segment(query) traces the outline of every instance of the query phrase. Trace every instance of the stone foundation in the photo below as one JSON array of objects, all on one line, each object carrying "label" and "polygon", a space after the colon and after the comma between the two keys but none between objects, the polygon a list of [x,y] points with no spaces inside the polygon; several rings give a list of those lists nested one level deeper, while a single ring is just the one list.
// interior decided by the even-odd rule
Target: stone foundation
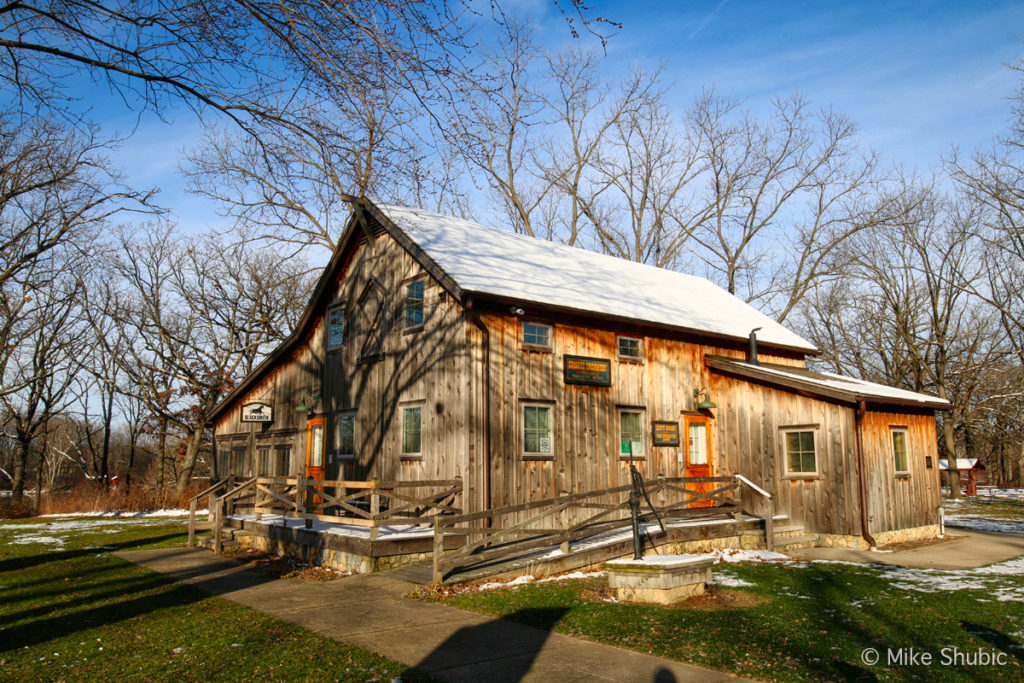
[{"label": "stone foundation", "polygon": [[[937,538],[940,533],[939,524],[916,527],[882,532],[873,532],[872,535],[879,547],[893,544],[932,538]],[[869,548],[869,544],[861,536],[820,534],[818,545],[826,547],[838,547],[865,550]]]}]

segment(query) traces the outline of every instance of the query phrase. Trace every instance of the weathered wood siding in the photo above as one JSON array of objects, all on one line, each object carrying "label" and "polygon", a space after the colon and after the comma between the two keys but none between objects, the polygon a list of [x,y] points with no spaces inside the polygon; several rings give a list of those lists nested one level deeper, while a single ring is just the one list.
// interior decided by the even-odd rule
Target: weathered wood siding
[{"label": "weathered wood siding", "polygon": [[[479,333],[473,329],[465,313],[398,243],[386,234],[380,234],[372,246],[364,238],[352,246],[333,288],[321,301],[312,326],[302,346],[234,404],[215,427],[220,441],[240,435],[247,439],[249,463],[254,463],[255,447],[267,432],[293,443],[292,472],[299,472],[305,463],[307,418],[326,416],[326,478],[410,480],[465,478],[466,500],[480,496],[480,370]],[[411,405],[422,408],[422,450],[419,458],[401,456],[402,411]],[[406,284],[421,277],[424,282],[424,325],[411,331],[405,325]],[[274,405],[274,423],[268,428],[240,424],[240,407],[255,400]],[[344,343],[341,348],[328,351],[324,323],[328,309],[339,304],[345,311]],[[337,416],[348,412],[354,415],[355,460],[338,458]],[[322,394],[313,414],[294,411],[305,392]]]},{"label": "weathered wood siding", "polygon": [[[527,314],[524,319],[496,312],[484,316],[491,333],[491,472],[492,502],[495,507],[556,496],[564,491],[577,492],[628,484],[628,461],[620,458],[619,409],[642,409],[646,455],[637,466],[646,475],[685,476],[681,453],[685,443],[684,414],[697,411],[693,390],[711,387],[711,397],[721,408],[728,404],[723,402],[703,361],[705,353],[743,358],[742,344],[727,348],[679,337],[658,336],[631,328],[608,325],[601,329]],[[553,406],[553,457],[548,460],[523,459],[522,403],[536,402]],[[611,388],[565,384],[563,374],[565,354],[611,359]],[[714,474],[740,472],[736,455],[726,451],[734,446],[722,440],[718,419],[712,419],[709,434]],[[522,344],[522,320],[554,325],[551,351],[537,351]],[[679,422],[681,442],[680,447],[652,447],[651,421]],[[642,338],[643,361],[618,359],[618,335]],[[803,366],[802,358],[762,353],[762,361]],[[722,408],[712,413],[717,418]]]},{"label": "weathered wood siding", "polygon": [[[869,528],[872,533],[917,527],[938,523],[938,508],[941,503],[941,495],[938,462],[936,424],[932,413],[921,414],[882,412],[868,410],[863,421],[863,443],[867,477]],[[900,475],[896,473],[891,433],[894,428],[906,428],[908,474]],[[931,457],[932,469],[927,468],[926,460]]]}]

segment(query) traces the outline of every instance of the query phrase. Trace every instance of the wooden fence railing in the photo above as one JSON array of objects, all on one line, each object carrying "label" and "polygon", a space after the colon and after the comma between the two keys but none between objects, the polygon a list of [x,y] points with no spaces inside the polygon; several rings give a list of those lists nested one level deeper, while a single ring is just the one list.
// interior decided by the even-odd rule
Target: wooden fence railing
[{"label": "wooden fence railing", "polygon": [[[213,514],[214,550],[220,551],[220,533],[226,517],[241,512],[251,512],[259,519],[266,514],[278,514],[284,517],[303,519],[305,527],[310,528],[314,520],[368,527],[370,539],[377,539],[381,527],[393,525],[430,525],[443,515],[457,515],[463,510],[455,504],[463,490],[462,479],[409,481],[324,481],[302,478],[255,477],[235,485],[227,480],[219,484],[218,489],[224,493],[212,497],[210,508]],[[190,528],[194,527],[194,511],[190,518]]]},{"label": "wooden fence railing", "polygon": [[[449,570],[462,566],[501,559],[537,548],[559,544],[566,553],[570,543],[623,527],[629,520],[629,502],[630,484],[564,496],[455,516],[438,517],[434,520],[433,583],[441,583]],[[733,476],[692,478],[676,477],[659,477],[645,482],[648,496],[660,517],[685,515],[688,508],[697,504],[730,509],[737,515],[741,514],[735,495],[740,484]],[[446,554],[443,549],[444,534],[464,534],[468,538],[465,545]],[[653,516],[649,509],[644,517]],[[697,515],[702,510],[692,510]]]}]

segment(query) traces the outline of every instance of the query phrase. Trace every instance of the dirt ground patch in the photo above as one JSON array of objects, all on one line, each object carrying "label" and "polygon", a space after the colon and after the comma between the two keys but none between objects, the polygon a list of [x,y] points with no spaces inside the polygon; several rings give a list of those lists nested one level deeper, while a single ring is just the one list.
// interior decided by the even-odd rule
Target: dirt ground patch
[{"label": "dirt ground patch", "polygon": [[342,572],[318,566],[312,566],[296,557],[271,555],[257,550],[246,549],[232,553],[233,558],[247,563],[247,567],[261,571],[277,578],[295,578],[307,581],[328,581],[353,574],[349,572]]},{"label": "dirt ground patch", "polygon": [[961,538],[961,536],[947,534],[941,538],[927,538],[886,545],[879,548],[880,550],[893,551],[897,551],[910,550],[923,547],[945,543]]},{"label": "dirt ground patch", "polygon": [[[705,611],[711,611],[748,608],[765,603],[767,599],[742,590],[723,588],[712,585],[706,587],[705,593],[673,604],[672,608]],[[582,592],[582,597],[597,602],[614,602],[614,590],[606,586],[595,590],[586,590]]]}]

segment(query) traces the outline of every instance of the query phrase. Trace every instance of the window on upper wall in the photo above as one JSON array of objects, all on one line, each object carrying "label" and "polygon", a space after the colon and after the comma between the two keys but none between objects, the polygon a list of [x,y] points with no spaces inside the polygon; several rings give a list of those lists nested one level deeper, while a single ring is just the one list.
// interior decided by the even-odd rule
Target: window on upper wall
[{"label": "window on upper wall", "polygon": [[643,346],[642,339],[637,338],[618,336],[618,354],[619,358],[629,360],[643,360]]},{"label": "window on upper wall", "polygon": [[247,450],[245,446],[236,446],[232,448],[231,461],[229,468],[229,473],[232,474],[242,476],[246,474],[245,470],[246,450]]},{"label": "window on upper wall", "polygon": [[552,328],[550,325],[523,321],[522,325],[523,339],[523,344],[526,346],[549,349],[551,348]]},{"label": "window on upper wall", "polygon": [[552,406],[523,405],[523,450],[524,456],[536,456],[551,457],[553,453],[552,422]]},{"label": "window on upper wall", "polygon": [[422,327],[424,323],[424,303],[425,281],[421,279],[410,283],[406,286],[405,309],[405,328],[408,329]]},{"label": "window on upper wall", "polygon": [[332,307],[328,310],[327,335],[327,349],[332,350],[337,349],[342,347],[344,339],[344,329],[345,315],[344,310],[340,305]]},{"label": "window on upper wall", "polygon": [[816,461],[816,436],[814,428],[783,428],[782,433],[784,443],[787,473],[797,475],[812,475],[817,474]]},{"label": "window on upper wall", "polygon": [[909,474],[907,443],[907,432],[906,428],[900,427],[891,428],[891,433],[895,470],[897,474]]},{"label": "window on upper wall", "polygon": [[420,455],[422,451],[422,407],[403,408],[402,435],[402,455]]},{"label": "window on upper wall", "polygon": [[351,459],[355,457],[354,436],[354,413],[345,413],[338,416],[337,421],[337,453],[339,458],[346,459]]},{"label": "window on upper wall", "polygon": [[620,414],[620,456],[624,458],[640,458],[644,457],[644,445],[643,412],[636,410],[621,410]]},{"label": "window on upper wall", "polygon": [[275,447],[275,475],[279,477],[287,477],[291,472],[291,445],[279,445]]}]

